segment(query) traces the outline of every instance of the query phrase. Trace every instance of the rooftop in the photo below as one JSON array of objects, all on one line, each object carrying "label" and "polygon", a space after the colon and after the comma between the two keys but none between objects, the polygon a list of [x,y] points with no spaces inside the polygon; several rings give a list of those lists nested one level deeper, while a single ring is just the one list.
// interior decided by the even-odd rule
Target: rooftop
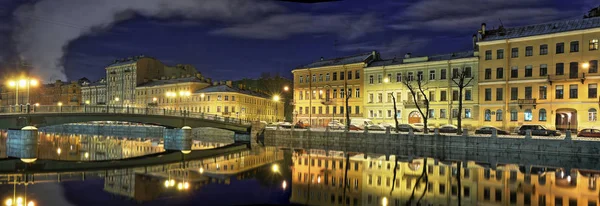
[{"label": "rooftop", "polygon": [[[372,62],[368,67],[373,67],[384,66],[404,64],[419,63],[425,62],[442,61],[457,59],[474,57],[474,51],[463,51],[461,52],[457,52],[444,54],[440,54],[428,56],[412,56],[409,58],[398,58],[382,60],[377,60]],[[408,62],[407,60],[409,59],[413,59],[415,60],[419,58],[423,58],[423,61],[412,61]],[[424,58],[427,57],[426,59]]]},{"label": "rooftop", "polygon": [[180,83],[195,82],[203,83],[207,83],[207,82],[197,78],[198,77],[187,77],[183,78],[170,79],[160,80],[156,80],[143,83],[137,86],[138,87],[147,87],[164,85]]},{"label": "rooftop", "polygon": [[373,59],[373,54],[377,52],[375,51],[371,52],[359,54],[358,54],[350,56],[340,57],[332,59],[325,59],[321,60],[305,65],[298,67],[299,68],[312,68],[330,66],[349,64],[364,62],[369,63],[367,62]]},{"label": "rooftop", "polygon": [[548,34],[571,31],[582,30],[587,29],[596,28],[600,27],[600,18],[597,17],[595,18],[575,19],[558,21],[539,24],[529,25],[517,27],[509,28],[505,28],[501,27],[497,29],[487,30],[481,41],[490,41],[532,36]]},{"label": "rooftop", "polygon": [[117,59],[115,60],[109,65],[107,67],[117,66],[129,64],[136,62],[140,59],[145,58],[151,58],[153,57],[148,57],[144,55],[138,55],[140,56],[136,56],[125,58]]},{"label": "rooftop", "polygon": [[211,86],[197,90],[193,93],[206,93],[225,92],[232,92],[250,95],[265,98],[269,98],[271,97],[265,94],[248,90],[244,90],[226,85],[217,85],[215,86]]}]

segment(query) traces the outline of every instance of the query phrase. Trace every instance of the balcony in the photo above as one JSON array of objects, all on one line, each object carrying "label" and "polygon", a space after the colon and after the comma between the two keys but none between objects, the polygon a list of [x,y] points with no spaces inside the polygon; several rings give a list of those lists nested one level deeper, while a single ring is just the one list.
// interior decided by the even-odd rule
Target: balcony
[{"label": "balcony", "polygon": [[551,86],[553,83],[554,82],[558,82],[571,81],[580,80],[582,84],[583,84],[586,78],[586,73],[570,73],[567,75],[549,75],[547,76],[547,80]]},{"label": "balcony", "polygon": [[536,107],[537,103],[537,99],[518,99],[517,102],[518,106],[522,109],[523,106],[533,106],[534,110]]},{"label": "balcony", "polygon": [[[416,108],[417,106],[413,100],[406,100],[402,102],[404,103],[403,104],[405,108]],[[417,102],[420,108],[421,106],[421,108],[425,107],[425,101],[423,100],[418,100]]]},{"label": "balcony", "polygon": [[152,103],[148,103],[146,104],[150,107],[153,107],[158,106],[158,103],[156,102],[150,102]]},{"label": "balcony", "polygon": [[320,104],[327,105],[331,105],[335,103],[330,99],[327,99],[319,101],[322,103]]}]

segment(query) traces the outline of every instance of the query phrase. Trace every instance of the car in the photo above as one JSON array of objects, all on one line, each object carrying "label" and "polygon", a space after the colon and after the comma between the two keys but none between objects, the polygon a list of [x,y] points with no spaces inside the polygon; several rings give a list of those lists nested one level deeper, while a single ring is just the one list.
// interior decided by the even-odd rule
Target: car
[{"label": "car", "polygon": [[576,135],[579,137],[600,137],[600,129],[586,128],[588,129],[583,129]]},{"label": "car", "polygon": [[353,125],[351,124],[349,128],[349,130],[354,131],[359,131],[363,129],[355,125]]},{"label": "car", "polygon": [[279,122],[277,123],[276,123],[279,127],[284,128],[291,128],[292,124],[288,122]]},{"label": "car", "polygon": [[443,125],[438,128],[439,132],[442,133],[457,133],[458,129],[457,126],[448,124],[447,125]]},{"label": "car", "polygon": [[[413,126],[420,129],[420,130],[418,131],[423,132],[424,128],[424,124],[422,123],[414,123]],[[429,132],[434,132],[434,130],[433,126],[428,125],[428,128],[427,128]]]},{"label": "car", "polygon": [[310,127],[310,125],[301,121],[298,121],[294,126],[294,128],[304,129]]},{"label": "car", "polygon": [[480,128],[476,130],[475,129],[475,134],[492,134],[492,130],[496,130],[498,135],[509,135],[510,133],[510,132],[503,130],[500,129],[496,127],[492,126],[484,126]]},{"label": "car", "polygon": [[518,128],[517,129],[519,135],[525,135],[527,130],[531,130],[531,135],[536,136],[560,136],[561,134],[559,131],[555,130],[551,130],[542,125],[523,125]]},{"label": "car", "polygon": [[393,124],[388,123],[384,122],[380,123],[379,126],[381,126],[385,128],[389,127],[393,128]]},{"label": "car", "polygon": [[340,130],[345,128],[345,125],[336,120],[334,120],[328,123],[328,128],[336,130]]},{"label": "car", "polygon": [[398,130],[403,132],[407,132],[412,128],[414,132],[422,132],[423,130],[423,128],[419,128],[411,124],[399,124],[398,126]]}]

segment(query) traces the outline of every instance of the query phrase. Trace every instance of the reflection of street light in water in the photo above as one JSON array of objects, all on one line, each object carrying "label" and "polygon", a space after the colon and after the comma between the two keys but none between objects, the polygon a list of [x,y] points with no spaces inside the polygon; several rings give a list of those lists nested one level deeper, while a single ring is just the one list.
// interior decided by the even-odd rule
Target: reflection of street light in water
[{"label": "reflection of street light in water", "polygon": [[282,183],[282,188],[285,190],[287,186],[287,183],[284,179]]},{"label": "reflection of street light in water", "polygon": [[277,173],[278,171],[279,173],[279,166],[277,164],[273,164],[272,167],[272,171]]},{"label": "reflection of street light in water", "polygon": [[203,174],[204,170],[202,167],[199,169],[199,173],[202,174]]},{"label": "reflection of street light in water", "polygon": [[387,197],[383,197],[382,201],[381,205],[382,203],[382,206],[387,206],[388,204],[388,202]]}]

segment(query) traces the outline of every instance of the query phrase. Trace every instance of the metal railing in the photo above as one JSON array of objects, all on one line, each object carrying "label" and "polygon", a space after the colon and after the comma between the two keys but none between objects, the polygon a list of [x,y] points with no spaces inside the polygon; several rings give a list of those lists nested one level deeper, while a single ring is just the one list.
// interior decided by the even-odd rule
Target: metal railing
[{"label": "metal railing", "polygon": [[47,113],[92,113],[97,114],[101,113],[110,114],[129,114],[152,115],[172,116],[177,117],[203,119],[217,121],[228,123],[246,125],[250,125],[251,121],[246,119],[236,118],[203,113],[193,112],[185,110],[170,110],[163,108],[141,107],[133,107],[125,106],[127,107],[102,105],[103,106],[89,105],[75,106],[65,105],[61,106],[55,105],[41,105],[37,106],[33,105],[21,105],[17,106],[0,106],[0,114],[19,114],[28,113],[32,114]]}]

